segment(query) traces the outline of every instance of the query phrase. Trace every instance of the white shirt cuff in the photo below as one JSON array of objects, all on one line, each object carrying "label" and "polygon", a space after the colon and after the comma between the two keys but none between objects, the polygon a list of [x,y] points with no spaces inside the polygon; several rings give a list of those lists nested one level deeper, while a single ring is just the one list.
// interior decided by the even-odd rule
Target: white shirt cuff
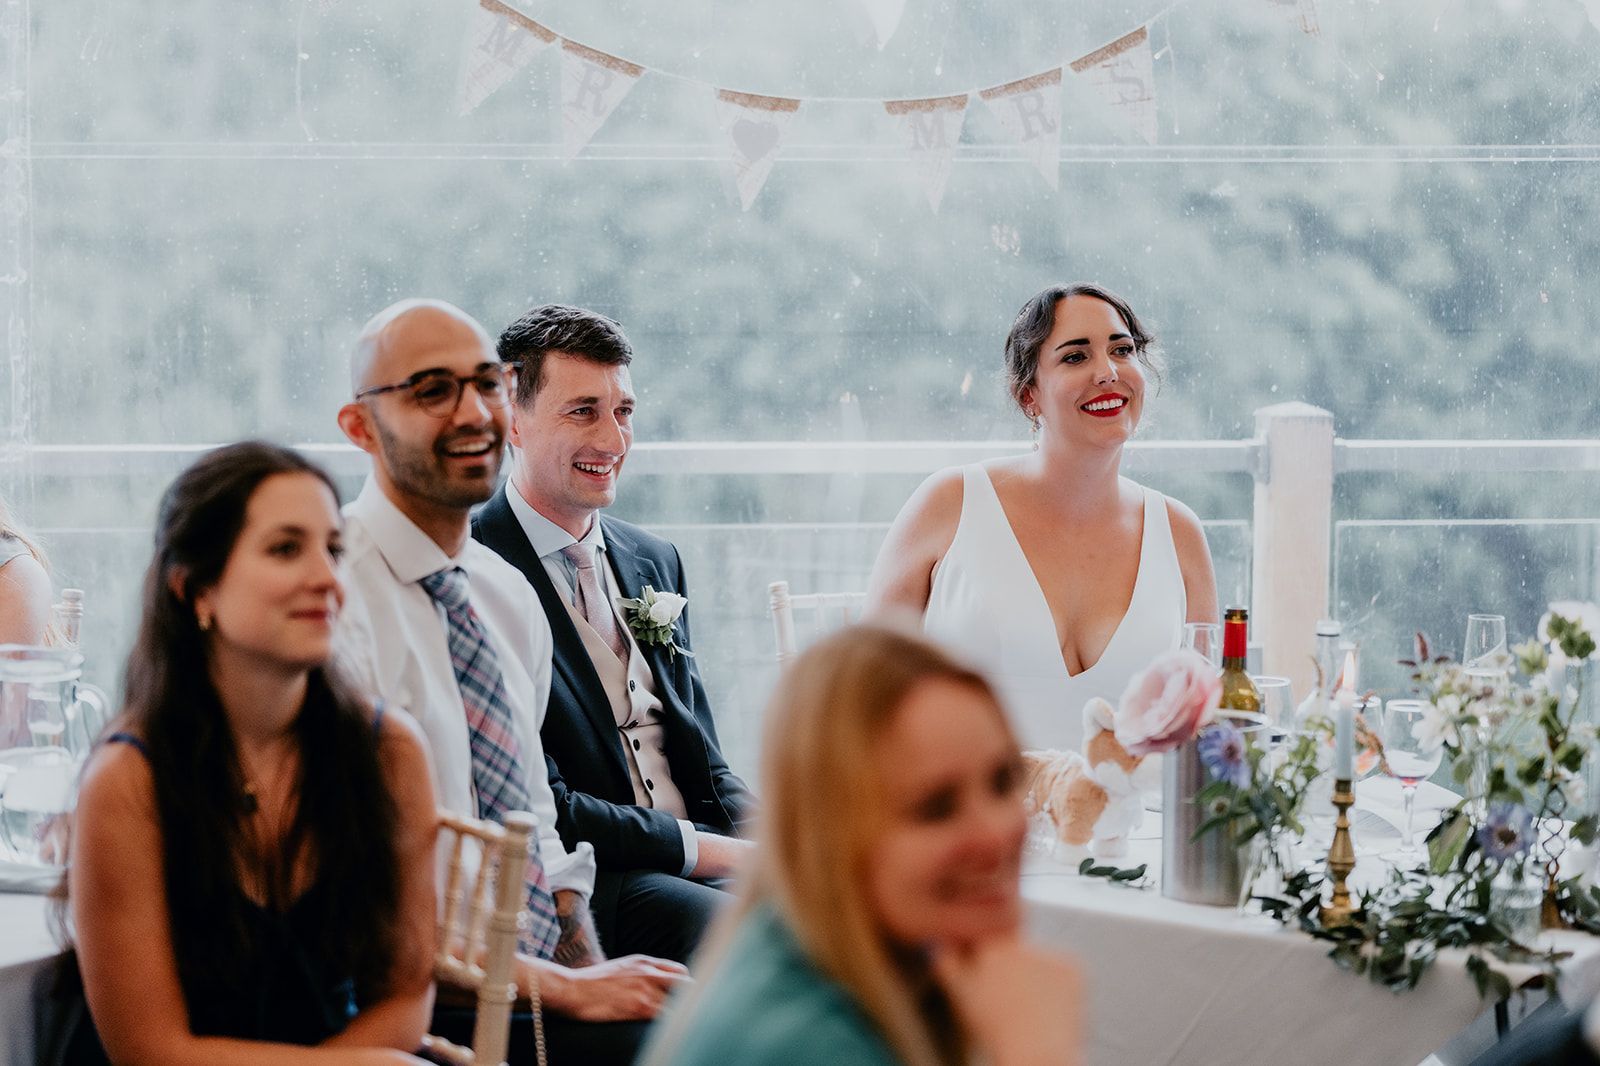
[{"label": "white shirt cuff", "polygon": [[552,893],[559,891],[574,891],[587,900],[593,895],[596,867],[592,845],[587,842],[580,842],[572,852],[561,851],[560,837],[553,833],[549,836],[541,838],[541,856]]},{"label": "white shirt cuff", "polygon": [[684,865],[680,876],[687,878],[691,876],[693,871],[698,864],[698,848],[697,831],[692,823],[684,820],[678,820],[678,825],[682,836],[684,857]]}]

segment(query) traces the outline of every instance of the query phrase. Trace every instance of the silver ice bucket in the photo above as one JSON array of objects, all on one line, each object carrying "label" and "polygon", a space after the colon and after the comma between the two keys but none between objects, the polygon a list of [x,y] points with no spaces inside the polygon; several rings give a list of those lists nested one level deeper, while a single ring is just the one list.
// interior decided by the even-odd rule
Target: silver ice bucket
[{"label": "silver ice bucket", "polygon": [[[1212,780],[1200,759],[1197,740],[1192,740],[1165,755],[1163,770],[1162,809],[1163,822],[1161,891],[1164,896],[1186,902],[1237,907],[1248,865],[1248,849],[1235,844],[1230,827],[1215,828],[1196,839],[1195,832],[1209,815],[1194,798]],[[1246,734],[1246,743],[1255,743],[1265,727],[1262,716],[1222,711]]]}]

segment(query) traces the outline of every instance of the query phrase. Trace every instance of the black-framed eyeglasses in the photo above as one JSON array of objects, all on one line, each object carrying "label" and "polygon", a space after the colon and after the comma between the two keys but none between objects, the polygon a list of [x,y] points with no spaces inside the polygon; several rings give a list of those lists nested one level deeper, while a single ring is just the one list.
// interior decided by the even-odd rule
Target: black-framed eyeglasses
[{"label": "black-framed eyeglasses", "polygon": [[409,390],[411,399],[425,412],[436,417],[447,417],[456,412],[466,385],[471,384],[482,401],[489,407],[504,408],[510,401],[515,384],[517,363],[496,363],[487,365],[468,375],[455,375],[439,369],[421,371],[400,382],[363,388],[354,394],[357,400],[384,393]]}]

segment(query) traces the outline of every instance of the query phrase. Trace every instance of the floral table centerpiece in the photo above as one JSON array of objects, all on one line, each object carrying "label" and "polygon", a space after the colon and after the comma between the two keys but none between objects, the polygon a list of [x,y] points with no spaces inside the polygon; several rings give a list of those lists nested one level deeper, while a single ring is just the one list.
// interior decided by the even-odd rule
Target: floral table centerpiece
[{"label": "floral table centerpiece", "polygon": [[1253,759],[1258,761],[1263,750],[1246,739],[1266,722],[1260,715],[1242,715],[1218,708],[1222,686],[1210,661],[1190,651],[1179,651],[1160,657],[1131,681],[1122,698],[1115,729],[1117,739],[1134,755],[1162,754],[1162,772],[1163,851],[1161,889],[1164,895],[1193,903],[1237,904],[1243,886],[1249,879],[1252,827],[1219,816],[1223,812],[1212,805],[1222,786],[1242,793],[1249,781]]},{"label": "floral table centerpiece", "polygon": [[[1452,757],[1452,777],[1464,795],[1428,836],[1427,861],[1412,869],[1392,869],[1383,883],[1360,893],[1352,922],[1330,927],[1320,916],[1326,879],[1314,866],[1290,871],[1278,891],[1255,891],[1263,911],[1331,943],[1335,961],[1394,989],[1413,987],[1442,948],[1462,949],[1481,993],[1509,994],[1510,982],[1489,959],[1540,966],[1553,985],[1562,954],[1533,946],[1540,925],[1564,924],[1600,934],[1600,891],[1592,886],[1593,845],[1600,819],[1580,812],[1585,767],[1595,743],[1595,725],[1583,719],[1583,670],[1596,656],[1595,632],[1600,631],[1600,611],[1588,604],[1556,603],[1540,622],[1538,636],[1495,661],[1466,667],[1433,652],[1419,633],[1410,666],[1418,692],[1428,704],[1415,736]],[[1332,723],[1314,714],[1281,759],[1273,760],[1231,734],[1226,723],[1211,722],[1198,733],[1212,782],[1195,797],[1210,815],[1199,832],[1229,832],[1238,840],[1301,832],[1300,813],[1310,781],[1317,776],[1317,751]],[[1560,861],[1571,843],[1584,847],[1589,869],[1562,870]],[[1382,765],[1384,752],[1375,732],[1357,722],[1357,732]]]}]

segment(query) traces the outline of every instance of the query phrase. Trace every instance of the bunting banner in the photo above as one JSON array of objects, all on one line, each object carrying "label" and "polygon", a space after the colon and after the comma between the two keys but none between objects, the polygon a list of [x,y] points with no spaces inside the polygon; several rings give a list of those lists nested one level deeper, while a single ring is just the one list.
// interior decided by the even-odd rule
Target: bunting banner
[{"label": "bunting banner", "polygon": [[968,93],[954,96],[922,99],[885,101],[885,110],[900,126],[908,158],[921,183],[931,209],[937,214],[952,169],[953,157],[961,133],[969,100]]},{"label": "bunting banner", "polygon": [[[527,66],[538,52],[559,41],[562,155],[570,161],[585,148],[646,71],[646,67],[573,41],[511,6],[519,0],[470,0],[473,8],[466,35],[456,103],[459,114],[468,115]],[[1059,188],[1063,74],[1068,68],[1146,143],[1155,144],[1160,137],[1149,28],[1188,0],[1172,0],[1144,24],[1070,63],[1032,76],[976,91],[1003,129],[1054,190]],[[716,118],[727,146],[733,179],[742,208],[748,211],[768,179],[792,120],[805,99],[759,95],[715,87],[697,78],[652,68],[653,76],[712,90]],[[891,121],[901,148],[933,212],[940,210],[972,95],[968,93],[909,99],[817,97],[832,103],[857,103],[883,107]],[[898,28],[907,0],[857,0],[869,18],[881,50]],[[1319,35],[1317,0],[1256,0],[1293,19],[1305,34]],[[1593,20],[1600,26],[1600,0],[1581,0]]]},{"label": "bunting banner", "polygon": [[563,147],[566,159],[571,160],[582,150],[642,75],[646,68],[563,38],[561,45],[561,95]]},{"label": "bunting banner", "polygon": [[906,0],[858,0],[871,22],[877,38],[878,46],[881,51],[895,32],[902,16]]},{"label": "bunting banner", "polygon": [[800,105],[800,100],[765,96],[719,89],[715,92],[718,120],[729,145],[734,181],[743,210],[748,210],[764,185],[776,160],[783,136]]},{"label": "bunting banner", "polygon": [[1085,78],[1102,100],[1148,144],[1156,143],[1158,131],[1152,60],[1147,27],[1141,28],[1071,63],[1070,68],[1076,74]]},{"label": "bunting banner", "polygon": [[1053,190],[1059,188],[1059,149],[1061,138],[1061,94],[1062,68],[1058,68],[1017,81],[982,90],[979,94],[1008,134],[1019,144]]},{"label": "bunting banner", "polygon": [[479,0],[469,24],[457,98],[459,116],[467,115],[518,72],[540,51],[557,40],[557,35],[526,16],[496,0]]},{"label": "bunting banner", "polygon": [[1266,0],[1293,22],[1306,34],[1315,36],[1320,34],[1320,28],[1315,0]]}]

